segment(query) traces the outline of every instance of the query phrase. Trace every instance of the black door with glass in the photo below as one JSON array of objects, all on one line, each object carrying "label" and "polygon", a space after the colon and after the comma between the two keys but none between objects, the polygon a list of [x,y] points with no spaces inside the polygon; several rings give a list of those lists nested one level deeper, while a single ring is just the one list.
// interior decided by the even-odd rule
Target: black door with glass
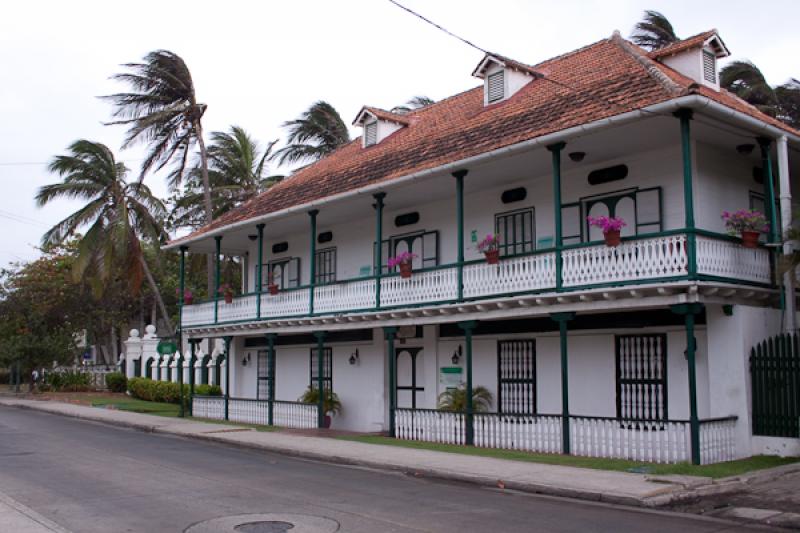
[{"label": "black door with glass", "polygon": [[300,258],[286,258],[268,262],[267,278],[265,286],[270,283],[277,285],[280,290],[295,288],[300,286]]},{"label": "black door with glass", "polygon": [[534,214],[533,208],[522,209],[495,215],[495,231],[499,238],[499,250],[501,256],[505,256],[521,254],[534,251],[535,247]]},{"label": "black door with glass", "polygon": [[419,347],[412,348],[408,347],[397,348],[396,363],[396,372],[397,408],[409,408],[416,409],[419,403],[423,403],[424,388],[423,383],[423,348]]},{"label": "black door with glass", "polygon": [[258,350],[257,355],[257,399],[270,399],[270,391],[273,385],[273,381],[271,378],[271,373],[269,368],[268,351],[266,350]]},{"label": "black door with glass", "polygon": [[388,240],[382,242],[382,273],[388,273],[389,269],[387,263],[389,258],[394,257],[405,252],[410,252],[416,255],[412,263],[414,269],[427,268],[438,266],[439,262],[439,236],[438,231],[422,231],[401,235],[393,236]]},{"label": "black door with glass", "polygon": [[498,386],[498,412],[510,414],[536,414],[536,353],[534,340],[513,340],[511,341],[499,341],[497,350]]},{"label": "black door with glass", "polygon": [[320,285],[336,282],[336,247],[332,247],[316,251],[315,280],[315,284]]},{"label": "black door with glass", "polygon": [[[323,350],[323,379],[322,377],[324,391],[328,391],[332,390],[332,348],[326,346]],[[310,348],[310,369],[309,376],[310,380],[309,385],[316,390],[318,382],[318,356],[317,358],[318,348]]]}]

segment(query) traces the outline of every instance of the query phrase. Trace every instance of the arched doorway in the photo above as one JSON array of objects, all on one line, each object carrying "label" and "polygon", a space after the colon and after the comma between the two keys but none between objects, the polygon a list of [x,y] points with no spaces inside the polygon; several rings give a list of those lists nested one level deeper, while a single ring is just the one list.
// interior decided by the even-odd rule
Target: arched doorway
[{"label": "arched doorway", "polygon": [[409,408],[416,409],[421,405],[425,405],[424,372],[424,353],[422,347],[399,347],[396,352],[396,384],[397,408]]}]

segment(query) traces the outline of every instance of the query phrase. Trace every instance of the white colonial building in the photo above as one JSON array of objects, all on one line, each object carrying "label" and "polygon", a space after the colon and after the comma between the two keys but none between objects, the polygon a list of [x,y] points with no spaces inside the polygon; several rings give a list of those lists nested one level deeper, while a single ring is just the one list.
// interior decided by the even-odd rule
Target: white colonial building
[{"label": "white colonial building", "polygon": [[[752,347],[766,338],[794,328],[794,288],[778,283],[775,267],[782,231],[790,219],[791,174],[800,175],[787,150],[800,146],[800,133],[719,88],[716,60],[729,52],[714,30],[650,54],[615,34],[610,38],[533,66],[489,53],[472,73],[484,82],[480,86],[405,115],[365,106],[355,119],[363,136],[169,247],[182,253],[242,256],[245,283],[231,304],[220,298],[182,307],[185,381],[223,383],[222,398],[194,398],[195,414],[253,422],[315,427],[327,422],[317,406],[295,403],[309,386],[335,391],[343,405],[331,427],[362,432],[386,432],[398,438],[662,462],[714,462],[768,452],[798,450],[798,439],[754,436],[749,363]],[[739,238],[726,235],[720,213],[743,208],[764,209],[774,225],[757,248],[745,248]],[[153,338],[128,344],[151,348],[128,353],[128,373],[177,380],[177,358],[155,356]],[[476,412],[469,400],[459,412],[437,410],[437,397],[447,389],[482,386],[493,395],[489,412]],[[586,224],[588,215],[609,215],[625,219],[620,246],[607,246],[600,231]],[[499,234],[500,262],[490,265],[475,245],[488,233]],[[403,277],[386,262],[406,250],[415,254],[412,277]],[[206,339],[219,339],[217,353],[205,354]]]}]

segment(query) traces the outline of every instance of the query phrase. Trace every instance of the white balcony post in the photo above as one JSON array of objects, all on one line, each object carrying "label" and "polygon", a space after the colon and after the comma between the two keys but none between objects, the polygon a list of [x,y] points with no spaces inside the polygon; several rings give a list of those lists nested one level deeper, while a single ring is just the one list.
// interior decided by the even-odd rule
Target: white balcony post
[{"label": "white balcony post", "polygon": [[[788,237],[788,233],[791,228],[792,220],[792,200],[790,180],[787,138],[783,136],[777,140],[777,159],[779,178],[780,207],[783,244],[783,255],[791,255],[793,251],[792,241]],[[791,272],[785,272],[784,277],[784,298],[785,302],[784,327],[785,331],[791,333],[797,330],[796,319],[795,286],[795,275]]]}]

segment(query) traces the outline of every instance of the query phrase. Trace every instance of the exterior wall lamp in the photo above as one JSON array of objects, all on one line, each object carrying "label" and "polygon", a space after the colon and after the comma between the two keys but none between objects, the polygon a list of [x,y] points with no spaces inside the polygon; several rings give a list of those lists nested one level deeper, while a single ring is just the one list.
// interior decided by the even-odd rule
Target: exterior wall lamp
[{"label": "exterior wall lamp", "polygon": [[461,358],[463,354],[463,350],[462,345],[459,345],[454,352],[451,361],[453,365],[458,365]]},{"label": "exterior wall lamp", "polygon": [[578,152],[569,152],[568,157],[574,162],[580,162],[585,158],[586,154],[585,152],[581,152],[577,151]]},{"label": "exterior wall lamp", "polygon": [[743,155],[747,155],[751,153],[755,147],[755,145],[753,144],[741,144],[736,146],[736,149],[739,154]]},{"label": "exterior wall lamp", "polygon": [[250,362],[251,358],[251,354],[248,352],[242,359],[242,364],[243,366],[247,366]]},{"label": "exterior wall lamp", "polygon": [[358,349],[356,349],[350,356],[348,360],[350,365],[355,365],[359,363],[360,361],[360,357]]}]

